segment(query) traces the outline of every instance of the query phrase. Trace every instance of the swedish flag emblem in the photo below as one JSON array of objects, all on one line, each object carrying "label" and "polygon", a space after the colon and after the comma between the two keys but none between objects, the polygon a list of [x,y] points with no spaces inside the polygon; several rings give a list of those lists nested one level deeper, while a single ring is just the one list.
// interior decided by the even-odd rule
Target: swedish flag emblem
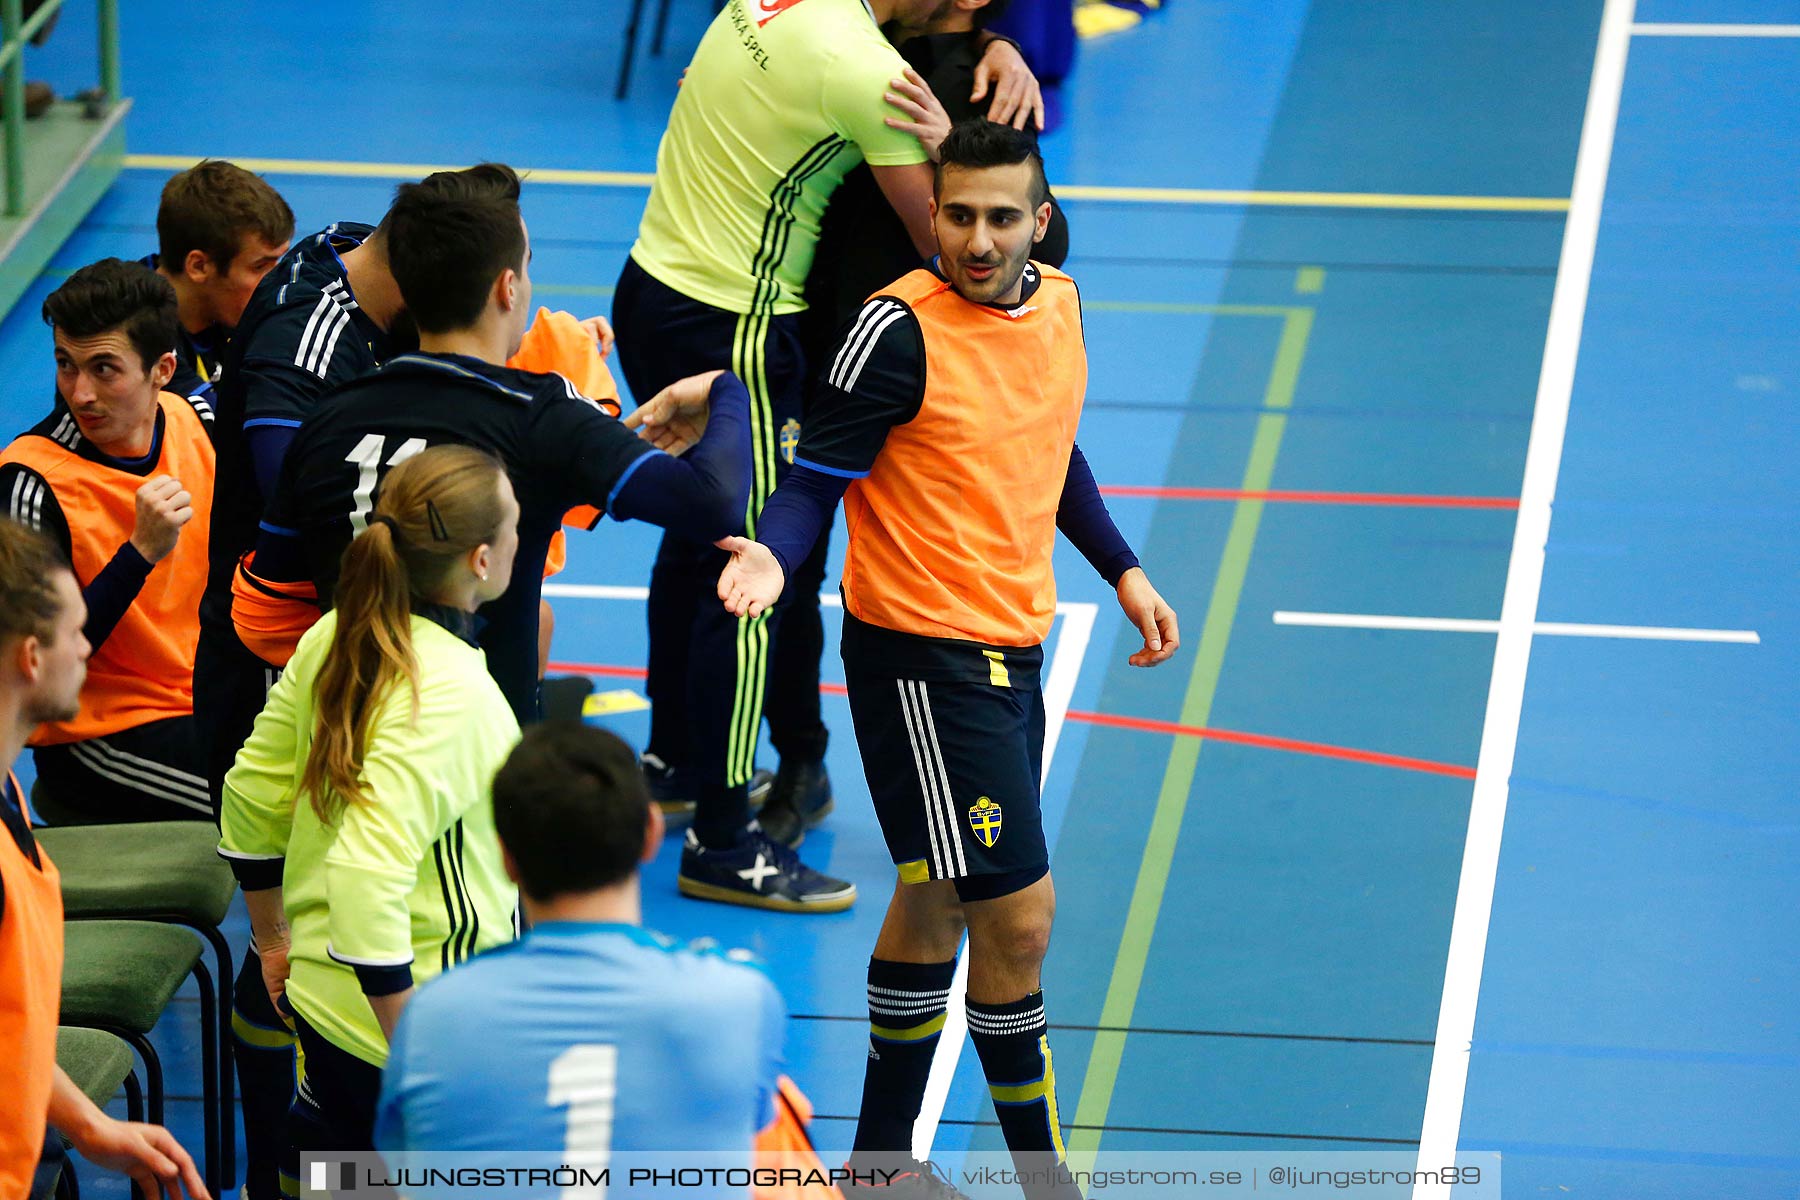
[{"label": "swedish flag emblem", "polygon": [[985,847],[992,848],[1000,837],[1002,825],[1002,806],[987,796],[981,796],[976,803],[967,810],[971,830]]},{"label": "swedish flag emblem", "polygon": [[791,466],[794,462],[800,438],[801,426],[797,419],[790,418],[784,423],[779,432],[779,450],[784,460]]}]

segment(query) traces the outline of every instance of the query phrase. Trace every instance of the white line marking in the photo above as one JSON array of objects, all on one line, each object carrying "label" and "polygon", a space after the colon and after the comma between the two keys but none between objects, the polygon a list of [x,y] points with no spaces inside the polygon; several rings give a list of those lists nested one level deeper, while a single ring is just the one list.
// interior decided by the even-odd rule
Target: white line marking
[{"label": "white line marking", "polygon": [[[1272,616],[1276,625],[1329,628],[1470,633],[1498,633],[1501,621],[1492,620],[1290,611],[1276,610]],[[1560,636],[1715,643],[1760,644],[1759,634],[1753,630],[1743,630],[1637,626],[1552,622],[1535,622],[1531,629],[1535,636]]]},{"label": "white line marking", "polygon": [[542,588],[543,595],[550,597],[620,600],[645,600],[648,596],[648,588],[643,586],[623,586],[589,585],[562,583],[545,583]]},{"label": "white line marking", "polygon": [[1761,24],[1640,23],[1631,26],[1631,33],[1636,36],[1699,37],[1800,38],[1800,24]]},{"label": "white line marking", "polygon": [[1044,686],[1046,713],[1046,729],[1043,753],[1043,774],[1048,777],[1053,757],[1097,618],[1098,604],[1069,602],[1056,607],[1064,619]]},{"label": "white line marking", "polygon": [[[647,600],[649,588],[642,586],[595,585],[560,583],[544,583],[542,595],[553,597],[617,600]],[[1065,630],[1058,642],[1058,654],[1063,644],[1062,639],[1078,633],[1080,650],[1084,654],[1100,606],[1092,602],[1071,602],[1058,602],[1055,612],[1065,618]],[[1073,690],[1074,680],[1069,677],[1060,712],[1053,705],[1058,658],[1053,653],[1050,680],[1045,691],[1047,713],[1045,763],[1047,769],[1051,752]],[[819,594],[821,608],[842,608],[841,596],[834,592]]]},{"label": "white line marking", "polygon": [[[1053,757],[1086,653],[1098,611],[1097,603],[1071,602],[1057,604],[1062,621],[1051,663],[1043,683],[1046,720],[1042,775],[1048,779]],[[946,1020],[935,1052],[920,1113],[914,1125],[913,1154],[921,1160],[930,1159],[935,1136],[965,1041],[966,1025],[965,1004],[969,958],[965,940],[952,981]]]},{"label": "white line marking", "polygon": [[[1459,1139],[1475,1019],[1507,803],[1551,517],[1626,66],[1635,0],[1606,0],[1576,161],[1572,194],[1555,285],[1502,609],[1449,947],[1418,1156],[1419,1171],[1434,1171],[1454,1161]],[[1448,1200],[1450,1185],[1419,1183],[1413,1190],[1414,1200]]]},{"label": "white line marking", "polygon": [[[1047,779],[1100,607],[1092,602],[1059,602],[1055,608],[1061,620],[1051,660],[1043,682],[1046,719],[1042,772]],[[967,1034],[965,1000],[969,955],[960,952],[949,995],[946,1019],[933,1060],[921,1111],[914,1128],[913,1153],[921,1159],[928,1159]],[[649,593],[647,587],[558,583],[545,583],[542,591],[545,596],[610,600],[645,600]],[[821,593],[821,607],[842,607],[837,594]]]}]

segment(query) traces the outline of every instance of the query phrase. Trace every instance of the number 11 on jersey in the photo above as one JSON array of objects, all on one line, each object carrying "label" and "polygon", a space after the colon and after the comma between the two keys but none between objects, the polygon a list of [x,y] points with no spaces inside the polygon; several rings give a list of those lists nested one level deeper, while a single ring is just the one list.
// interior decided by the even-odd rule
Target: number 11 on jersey
[{"label": "number 11 on jersey", "polygon": [[385,468],[391,468],[426,449],[427,444],[424,438],[406,438],[383,464],[388,436],[372,433],[364,436],[344,460],[359,468],[358,485],[353,495],[354,506],[350,516],[353,537],[359,535],[366,529],[381,471]]}]

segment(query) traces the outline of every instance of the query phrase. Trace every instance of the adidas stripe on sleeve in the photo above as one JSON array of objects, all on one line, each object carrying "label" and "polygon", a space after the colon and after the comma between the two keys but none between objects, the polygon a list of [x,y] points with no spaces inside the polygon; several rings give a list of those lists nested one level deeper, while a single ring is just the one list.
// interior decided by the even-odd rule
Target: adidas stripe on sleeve
[{"label": "adidas stripe on sleeve", "polygon": [[[21,463],[10,462],[0,466],[0,512],[8,518],[35,530],[44,535],[59,548],[66,560],[72,553],[71,535],[65,517],[52,489],[42,475]],[[72,429],[73,417],[68,419]]]},{"label": "adidas stripe on sleeve", "polygon": [[244,395],[243,427],[247,430],[264,425],[296,426],[313,410],[321,396],[380,365],[353,318],[357,306],[341,279],[329,280],[309,302],[301,296],[267,318],[246,350],[239,383]]},{"label": "adidas stripe on sleeve", "polygon": [[867,475],[891,428],[912,421],[922,404],[925,381],[925,353],[918,321],[909,308],[899,300],[879,296],[867,302],[843,330],[829,364],[816,406],[805,425],[794,462],[827,474],[851,478]]}]

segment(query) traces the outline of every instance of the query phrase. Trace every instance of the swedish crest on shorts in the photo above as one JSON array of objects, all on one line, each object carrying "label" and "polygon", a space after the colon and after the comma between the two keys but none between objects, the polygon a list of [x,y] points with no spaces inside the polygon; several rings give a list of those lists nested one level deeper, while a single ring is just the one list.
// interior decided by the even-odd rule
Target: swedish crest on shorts
[{"label": "swedish crest on shorts", "polygon": [[967,810],[970,827],[975,836],[986,847],[991,849],[1001,836],[1003,810],[999,803],[986,796],[982,796]]},{"label": "swedish crest on shorts", "polygon": [[801,426],[798,420],[790,418],[779,429],[779,451],[783,459],[790,465],[794,463],[800,439]]}]

